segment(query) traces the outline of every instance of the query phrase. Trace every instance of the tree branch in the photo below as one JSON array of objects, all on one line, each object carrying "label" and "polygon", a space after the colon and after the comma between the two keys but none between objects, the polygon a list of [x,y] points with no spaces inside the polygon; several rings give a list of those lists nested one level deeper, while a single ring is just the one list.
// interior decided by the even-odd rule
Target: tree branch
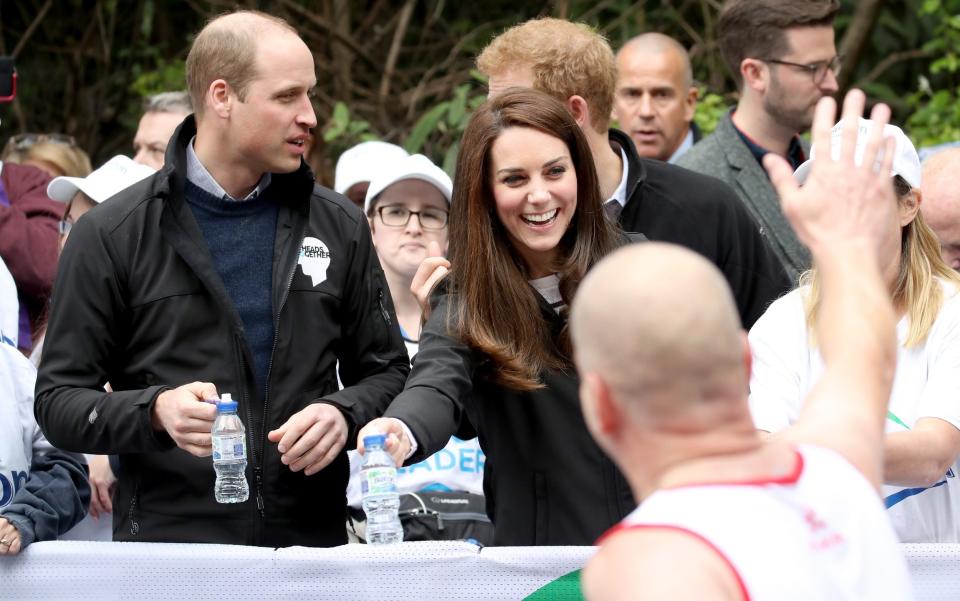
[{"label": "tree branch", "polygon": [[861,0],[856,3],[856,8],[853,17],[840,45],[839,54],[844,57],[844,70],[841,74],[840,81],[840,94],[844,93],[853,79],[856,69],[860,62],[864,51],[885,0]]},{"label": "tree branch", "polygon": [[362,48],[351,38],[344,35],[329,23],[311,11],[301,6],[292,0],[278,0],[279,3],[322,29],[349,48],[358,56],[365,60],[371,66],[376,69],[379,69],[379,64]]},{"label": "tree branch", "polygon": [[23,48],[36,29],[42,21],[53,4],[53,0],[47,0],[44,4],[19,40],[11,55],[15,60]]},{"label": "tree branch", "polygon": [[415,0],[406,0],[400,14],[397,26],[391,44],[386,62],[383,68],[383,72],[379,88],[378,99],[378,110],[382,122],[386,122],[385,113],[385,105],[390,86],[390,81],[394,74],[401,44],[408,27],[409,23],[415,4]]},{"label": "tree branch", "polygon": [[921,58],[928,58],[932,54],[922,49],[916,49],[898,52],[889,55],[875,65],[873,69],[863,78],[856,83],[860,85],[873,82],[891,67],[898,63],[903,61]]}]

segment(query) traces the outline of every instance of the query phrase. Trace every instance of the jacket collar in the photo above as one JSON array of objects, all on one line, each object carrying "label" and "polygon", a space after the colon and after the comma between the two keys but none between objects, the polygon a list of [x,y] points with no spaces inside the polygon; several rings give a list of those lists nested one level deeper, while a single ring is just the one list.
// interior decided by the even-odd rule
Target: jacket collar
[{"label": "jacket collar", "polygon": [[[182,202],[187,170],[187,146],[197,133],[195,115],[190,113],[176,129],[166,150],[165,161],[157,191],[174,202]],[[272,173],[269,189],[281,204],[300,210],[303,214],[307,214],[309,201],[315,182],[313,172],[302,159],[301,164],[296,171],[289,173]]]},{"label": "jacket collar", "polygon": [[627,156],[627,183],[626,196],[627,204],[629,204],[637,188],[645,181],[647,176],[645,168],[631,138],[625,132],[611,127],[608,132],[608,138],[613,148],[619,153],[619,148],[623,149]]}]

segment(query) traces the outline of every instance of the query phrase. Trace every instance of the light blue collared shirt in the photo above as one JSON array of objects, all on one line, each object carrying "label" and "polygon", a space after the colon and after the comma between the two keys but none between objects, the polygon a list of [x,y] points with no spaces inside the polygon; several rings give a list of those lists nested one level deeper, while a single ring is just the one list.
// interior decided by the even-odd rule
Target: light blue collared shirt
[{"label": "light blue collared shirt", "polygon": [[694,146],[694,134],[692,126],[688,131],[688,133],[681,144],[669,159],[667,163],[675,164],[678,159],[691,148]]},{"label": "light blue collared shirt", "polygon": [[[187,170],[186,179],[209,194],[218,198],[229,201],[236,201],[219,184],[199,160],[194,149],[194,136],[187,147]],[[271,181],[271,173],[267,172],[263,175],[255,188],[245,197],[241,200],[245,201],[257,198],[261,192],[267,188]]]}]

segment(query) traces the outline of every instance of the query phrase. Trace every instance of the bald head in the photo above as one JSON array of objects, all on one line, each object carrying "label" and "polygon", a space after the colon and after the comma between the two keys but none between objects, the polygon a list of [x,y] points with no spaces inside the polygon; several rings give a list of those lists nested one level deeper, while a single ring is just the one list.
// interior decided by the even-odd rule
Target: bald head
[{"label": "bald head", "polygon": [[668,399],[671,407],[679,410],[683,405],[729,396],[730,380],[733,375],[736,401],[745,401],[742,331],[734,300],[725,279],[715,267],[699,255],[678,246],[653,242],[624,247],[600,262],[590,273],[579,288],[571,313],[571,328],[577,364],[582,374],[595,373],[626,403],[651,397]]},{"label": "bald head", "polygon": [[238,11],[214,18],[197,34],[186,60],[186,80],[193,107],[198,119],[202,118],[206,105],[206,95],[212,83],[217,80],[224,80],[237,94],[240,100],[244,99],[248,84],[258,76],[256,60],[261,43],[278,35],[290,35],[298,37],[297,31],[281,18],[257,11]]},{"label": "bald head", "polygon": [[686,89],[693,85],[693,79],[692,68],[686,48],[672,37],[660,33],[652,32],[639,35],[628,41],[617,54],[618,68],[622,65],[626,66],[635,61],[641,61],[654,55],[664,54],[669,55],[676,60],[677,71],[681,77],[681,82]]},{"label": "bald head", "polygon": [[933,229],[940,241],[943,258],[953,269],[960,271],[960,188],[957,184],[956,174],[960,171],[960,148],[951,148],[934,154],[924,163],[923,168],[921,189],[923,201],[921,205],[921,211],[926,222]]}]

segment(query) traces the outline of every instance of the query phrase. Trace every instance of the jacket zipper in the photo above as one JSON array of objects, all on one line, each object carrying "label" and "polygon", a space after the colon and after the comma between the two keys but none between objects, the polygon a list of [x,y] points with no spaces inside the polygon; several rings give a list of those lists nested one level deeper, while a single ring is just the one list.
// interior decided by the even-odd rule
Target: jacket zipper
[{"label": "jacket zipper", "polygon": [[[241,392],[241,400],[243,401],[247,418],[247,422],[250,426],[249,440],[252,453],[252,463],[255,479],[254,485],[256,503],[260,519],[264,518],[261,479],[262,467],[262,449],[258,451],[253,439],[254,437],[253,427],[254,425],[250,401],[247,392],[247,386],[243,385]],[[240,337],[235,334],[235,346],[237,357],[241,367],[241,373],[245,375],[247,371],[247,366],[243,354]],[[266,428],[265,424],[260,425],[261,432]],[[241,378],[241,383],[245,378]]]},{"label": "jacket zipper", "polygon": [[382,317],[385,323],[389,327],[393,321],[390,318],[389,314],[386,310],[384,304],[384,293],[382,288],[378,288],[378,299],[379,309]]},{"label": "jacket zipper", "polygon": [[137,479],[134,486],[134,491],[132,496],[129,510],[130,532],[132,536],[137,536],[139,532],[140,527],[139,523],[136,519],[136,512],[138,500],[140,481]]},{"label": "jacket zipper", "polygon": [[[260,434],[259,447],[262,456],[265,446],[270,389],[270,381],[273,363],[278,344],[280,315],[287,299],[296,269],[296,262],[290,270],[279,306],[275,314],[274,323],[274,337],[266,377],[263,406],[262,425]],[[255,483],[257,494],[257,503],[260,517],[264,519],[265,515],[262,493],[262,469],[258,466],[255,470]],[[299,244],[302,246],[302,239]]]}]

